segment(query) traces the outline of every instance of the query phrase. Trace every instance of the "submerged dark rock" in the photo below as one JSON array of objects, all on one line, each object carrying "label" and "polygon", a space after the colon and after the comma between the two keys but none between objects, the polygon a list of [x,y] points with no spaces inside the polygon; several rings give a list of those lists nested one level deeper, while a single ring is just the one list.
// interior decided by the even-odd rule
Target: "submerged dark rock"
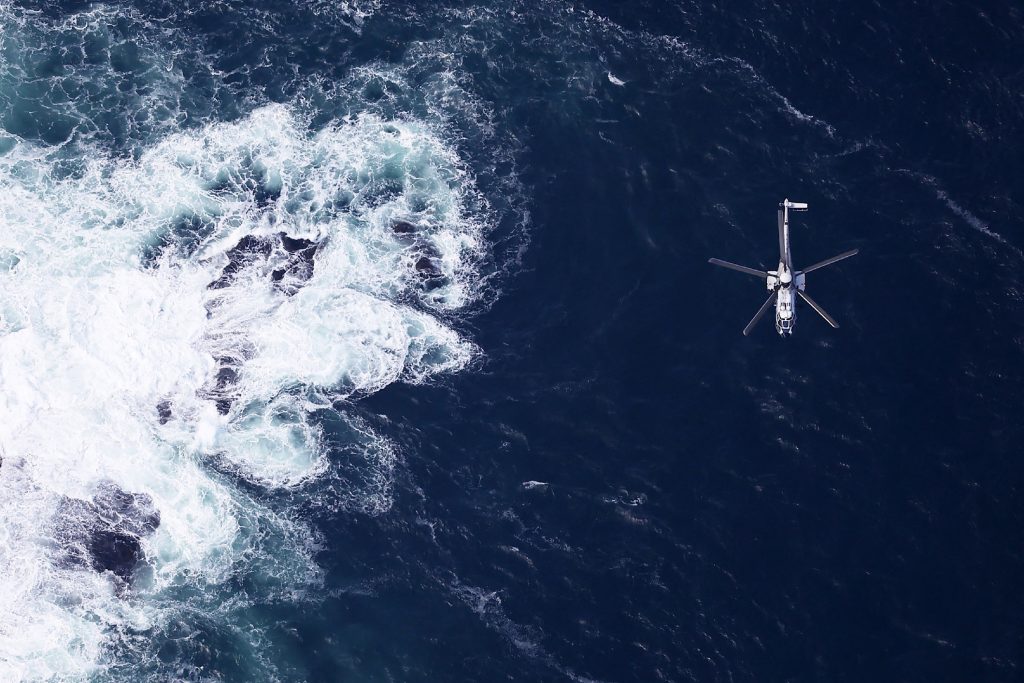
[{"label": "submerged dark rock", "polygon": [[156,408],[160,424],[166,424],[171,420],[173,416],[170,401],[168,400],[163,400],[157,404]]},{"label": "submerged dark rock", "polygon": [[414,224],[410,222],[402,220],[395,220],[392,224],[392,230],[395,234],[402,235],[410,235],[418,232],[418,227]]},{"label": "submerged dark rock", "polygon": [[218,372],[216,378],[218,390],[236,384],[239,376],[236,369],[232,367],[222,367]]},{"label": "submerged dark rock", "polygon": [[229,287],[244,268],[256,267],[261,274],[270,278],[280,290],[287,294],[292,294],[314,274],[314,260],[319,244],[311,240],[291,237],[282,232],[269,236],[247,235],[241,238],[238,243],[226,252],[228,261],[217,279],[208,286],[212,289]]},{"label": "submerged dark rock", "polygon": [[139,536],[145,536],[156,530],[160,523],[160,513],[154,506],[151,496],[145,493],[132,493],[124,491],[112,482],[106,481],[101,483],[93,499],[93,505],[100,518],[108,522],[114,527]]},{"label": "submerged dark rock", "polygon": [[228,263],[223,269],[219,278],[209,285],[212,290],[229,286],[233,281],[238,272],[251,263],[258,261],[265,261],[270,255],[275,245],[272,239],[250,235],[246,235],[240,239],[236,245],[227,251]]},{"label": "submerged dark rock", "polygon": [[236,396],[234,388],[238,381],[239,377],[238,371],[235,367],[229,366],[223,366],[218,370],[215,381],[216,383],[215,388],[209,392],[209,396],[213,398],[218,411],[222,415],[228,414]]},{"label": "submerged dark rock", "polygon": [[67,566],[86,566],[98,572],[110,572],[122,586],[130,584],[136,568],[145,558],[141,540],[155,531],[160,523],[160,515],[148,494],[126,492],[112,482],[106,481],[100,484],[91,500],[67,498],[61,502],[54,537],[59,546],[57,563]]},{"label": "submerged dark rock", "polygon": [[93,569],[100,572],[108,571],[125,583],[129,583],[137,563],[144,558],[139,537],[112,529],[102,528],[96,530],[88,536],[87,547],[90,558],[90,563]]},{"label": "submerged dark rock", "polygon": [[448,280],[440,266],[441,254],[433,245],[427,242],[423,242],[415,246],[416,259],[413,267],[420,281],[420,287],[425,291],[431,291],[447,284]]},{"label": "submerged dark rock", "polygon": [[220,397],[215,399],[216,409],[220,415],[226,415],[230,412],[231,406],[233,403],[233,399],[229,397]]},{"label": "submerged dark rock", "polygon": [[443,273],[434,260],[426,256],[422,256],[415,262],[415,268],[420,277],[431,278],[440,276]]},{"label": "submerged dark rock", "polygon": [[242,358],[223,356],[215,358],[218,368],[212,381],[204,389],[201,393],[202,397],[214,401],[219,414],[226,415],[230,412],[231,407],[238,396],[237,384],[241,378],[241,367],[245,360],[244,353]]},{"label": "submerged dark rock", "polygon": [[282,245],[289,258],[284,266],[271,271],[271,279],[287,294],[293,294],[303,284],[313,276],[315,263],[314,259],[320,244],[311,240],[290,237],[284,233],[279,233]]},{"label": "submerged dark rock", "polygon": [[294,253],[303,251],[310,248],[316,249],[316,243],[310,240],[299,238],[292,238],[284,233],[280,233],[282,245],[287,253]]}]

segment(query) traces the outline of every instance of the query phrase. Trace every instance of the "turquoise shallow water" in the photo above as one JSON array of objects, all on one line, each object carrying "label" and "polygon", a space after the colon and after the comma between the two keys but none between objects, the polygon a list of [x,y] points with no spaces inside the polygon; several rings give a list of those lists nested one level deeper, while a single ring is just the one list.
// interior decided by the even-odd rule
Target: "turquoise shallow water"
[{"label": "turquoise shallow water", "polygon": [[[3,680],[388,681],[592,680],[597,681],[1012,681],[1021,662],[1021,465],[1017,456],[1022,378],[1020,165],[1024,20],[1010,4],[793,7],[609,2],[417,3],[353,2],[0,3],[0,585],[0,676]],[[857,246],[858,258],[808,276],[808,290],[841,324],[835,332],[803,307],[793,339],[778,340],[766,322],[748,339],[738,334],[764,297],[755,282],[706,265],[709,255],[766,268],[776,259],[775,204],[785,196],[811,205],[793,220],[793,253],[800,266]]]}]

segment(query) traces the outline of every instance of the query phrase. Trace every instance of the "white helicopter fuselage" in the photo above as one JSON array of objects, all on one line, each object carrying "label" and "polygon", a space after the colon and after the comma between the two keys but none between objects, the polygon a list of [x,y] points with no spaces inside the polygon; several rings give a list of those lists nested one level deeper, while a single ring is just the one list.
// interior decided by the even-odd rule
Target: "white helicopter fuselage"
[{"label": "white helicopter fuselage", "polygon": [[790,248],[788,215],[789,209],[806,210],[807,205],[803,203],[796,203],[784,200],[779,209],[779,234],[780,260],[777,270],[767,272],[766,285],[768,291],[776,291],[775,311],[776,315],[776,329],[779,335],[784,336],[791,335],[795,324],[795,308],[796,290],[803,290],[805,279],[803,273],[794,274],[791,268],[792,261]]}]

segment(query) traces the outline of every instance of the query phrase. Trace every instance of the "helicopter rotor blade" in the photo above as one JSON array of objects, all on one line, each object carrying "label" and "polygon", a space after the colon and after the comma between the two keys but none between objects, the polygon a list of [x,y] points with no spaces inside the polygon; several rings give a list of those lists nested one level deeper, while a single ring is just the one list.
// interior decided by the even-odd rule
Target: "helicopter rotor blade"
[{"label": "helicopter rotor blade", "polygon": [[760,278],[767,278],[769,274],[765,271],[762,271],[715,258],[712,258],[708,260],[711,264],[730,269]]},{"label": "helicopter rotor blade", "polygon": [[839,326],[837,322],[818,304],[802,290],[797,289],[797,294],[807,303],[827,322],[834,328],[838,328]]},{"label": "helicopter rotor blade", "polygon": [[836,262],[853,256],[859,253],[859,249],[853,249],[817,263],[802,270],[801,272],[805,274],[832,264]]},{"label": "helicopter rotor blade", "polygon": [[751,320],[743,330],[743,335],[748,336],[753,327],[757,324],[774,302],[777,296],[777,291],[773,291]]}]

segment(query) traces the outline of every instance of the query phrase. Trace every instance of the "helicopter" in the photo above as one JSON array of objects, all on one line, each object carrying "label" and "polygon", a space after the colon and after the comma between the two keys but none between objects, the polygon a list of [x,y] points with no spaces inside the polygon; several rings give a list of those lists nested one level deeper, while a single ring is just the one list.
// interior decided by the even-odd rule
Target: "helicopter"
[{"label": "helicopter", "polygon": [[780,336],[792,336],[796,318],[794,305],[797,298],[801,298],[833,328],[839,328],[837,321],[805,292],[805,278],[806,274],[858,254],[859,249],[853,249],[821,261],[801,270],[794,270],[792,266],[789,233],[789,211],[807,211],[809,204],[785,199],[779,204],[778,217],[780,260],[777,269],[773,271],[764,271],[713,258],[708,263],[764,279],[770,293],[767,299],[744,329],[743,334],[747,336],[771,306],[775,305],[776,330]]}]

